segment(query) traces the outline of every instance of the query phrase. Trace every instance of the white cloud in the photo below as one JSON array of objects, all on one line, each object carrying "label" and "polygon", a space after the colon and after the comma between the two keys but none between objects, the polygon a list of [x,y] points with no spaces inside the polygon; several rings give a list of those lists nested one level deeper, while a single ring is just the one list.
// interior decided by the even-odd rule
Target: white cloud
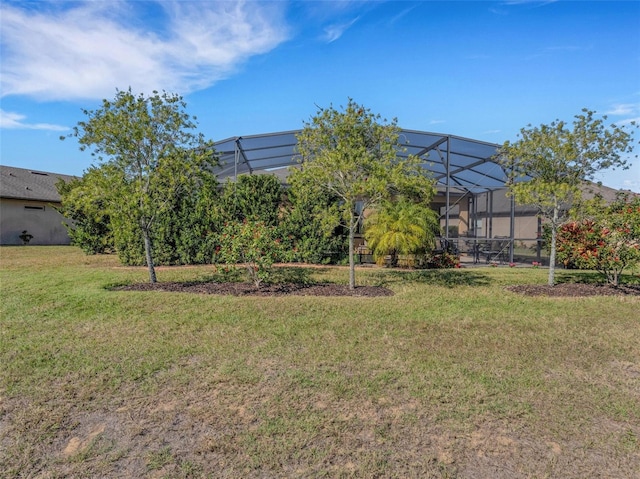
[{"label": "white cloud", "polygon": [[618,126],[622,126],[635,124],[636,125],[640,124],[640,117],[635,117],[633,118],[627,118],[616,122],[617,127]]},{"label": "white cloud", "polygon": [[527,5],[536,6],[546,6],[546,5],[555,3],[559,0],[508,0],[503,2],[504,5],[511,6]]},{"label": "white cloud", "polygon": [[192,2],[169,0],[161,2],[141,3],[122,1],[98,2],[38,2],[38,9],[21,8],[4,2],[1,7],[2,44],[3,52],[1,90],[3,95],[23,95],[41,100],[98,99],[112,96],[117,88],[149,93],[153,90],[163,90],[183,94],[210,86],[229,75],[251,56],[268,52],[287,39],[288,33],[283,20],[284,6],[278,2],[267,3],[251,2]]},{"label": "white cloud", "polygon": [[404,9],[394,16],[389,19],[389,24],[391,25],[396,23],[402,19],[406,16],[412,11],[419,6],[419,4],[416,4],[412,5],[408,6],[410,7]]},{"label": "white cloud", "polygon": [[529,8],[534,8],[543,7],[550,4],[556,3],[559,0],[506,0],[496,6],[492,6],[489,10],[491,13],[499,15],[509,15],[509,8],[514,7],[519,7],[523,6]]},{"label": "white cloud", "polygon": [[330,25],[324,28],[324,32],[323,39],[328,43],[334,42],[340,38],[344,33],[347,30],[354,24],[357,22],[360,17],[353,18],[354,19],[344,23]]},{"label": "white cloud", "polygon": [[5,129],[28,129],[37,130],[60,131],[66,131],[70,129],[64,126],[45,123],[25,123],[26,116],[17,113],[0,110],[0,128]]},{"label": "white cloud", "polygon": [[640,105],[632,103],[626,103],[622,104],[614,104],[608,111],[604,112],[609,115],[630,115],[634,114],[640,110]]}]

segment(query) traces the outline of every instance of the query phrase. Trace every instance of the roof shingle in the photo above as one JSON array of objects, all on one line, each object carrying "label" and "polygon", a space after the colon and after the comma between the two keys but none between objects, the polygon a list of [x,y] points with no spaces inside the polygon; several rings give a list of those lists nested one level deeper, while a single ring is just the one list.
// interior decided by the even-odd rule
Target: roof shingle
[{"label": "roof shingle", "polygon": [[0,165],[0,197],[5,198],[40,201],[55,202],[60,202],[60,196],[55,185],[60,179],[67,181],[73,180],[73,176]]}]

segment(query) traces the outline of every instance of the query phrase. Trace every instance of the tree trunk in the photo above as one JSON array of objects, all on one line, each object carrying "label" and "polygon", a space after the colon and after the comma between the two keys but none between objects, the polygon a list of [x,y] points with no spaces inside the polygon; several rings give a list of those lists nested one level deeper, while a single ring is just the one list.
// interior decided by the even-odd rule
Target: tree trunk
[{"label": "tree trunk", "polygon": [[349,269],[350,267],[349,276],[349,288],[353,290],[355,287],[355,259],[354,250],[355,224],[355,217],[353,212],[350,212],[349,223]]},{"label": "tree trunk", "polygon": [[556,205],[553,210],[553,217],[551,227],[551,235],[550,254],[549,263],[548,286],[554,286],[555,282],[555,274],[556,252],[556,246],[558,223],[558,219],[559,211]]},{"label": "tree trunk", "polygon": [[150,283],[156,283],[157,279],[152,255],[152,249],[151,240],[149,232],[146,228],[143,228],[144,245],[145,251],[146,262],[148,267],[149,275],[149,279]]}]

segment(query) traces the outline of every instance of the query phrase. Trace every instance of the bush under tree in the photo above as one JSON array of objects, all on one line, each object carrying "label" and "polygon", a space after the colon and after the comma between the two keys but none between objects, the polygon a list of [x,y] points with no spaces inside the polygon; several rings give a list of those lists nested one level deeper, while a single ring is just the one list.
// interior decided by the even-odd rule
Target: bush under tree
[{"label": "bush under tree", "polygon": [[219,241],[219,245],[216,249],[216,262],[225,264],[242,265],[245,269],[248,279],[257,286],[270,280],[273,263],[282,261],[287,262],[290,258],[290,250],[277,227],[268,225],[261,221],[245,220],[241,222],[229,222],[223,228]]},{"label": "bush under tree", "polygon": [[565,223],[560,229],[558,235],[558,259],[563,262],[565,266],[583,269],[593,269],[603,274],[609,284],[617,286],[624,270],[640,264],[640,197],[621,196],[610,205],[606,205],[599,199],[592,203],[588,209],[587,217]]}]

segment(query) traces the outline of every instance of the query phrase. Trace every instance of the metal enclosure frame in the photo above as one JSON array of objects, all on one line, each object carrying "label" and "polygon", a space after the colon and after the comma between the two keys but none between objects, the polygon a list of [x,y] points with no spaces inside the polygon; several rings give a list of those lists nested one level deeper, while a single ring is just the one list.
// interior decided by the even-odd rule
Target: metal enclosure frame
[{"label": "metal enclosure frame", "polygon": [[[435,180],[437,189],[445,194],[445,237],[449,240],[449,226],[452,198],[461,198],[486,193],[491,197],[494,191],[505,188],[509,179],[507,173],[497,159],[501,145],[452,135],[414,130],[400,129],[398,157],[414,155],[421,159],[423,168],[428,171]],[[270,173],[278,175],[284,182],[289,167],[297,165],[299,161],[297,150],[297,136],[302,130],[287,131],[227,138],[214,144],[220,163],[215,172],[221,180],[229,178],[233,179],[242,174]],[[511,242],[509,257],[513,260],[513,236],[514,205],[512,201],[511,206]],[[485,237],[490,238],[490,226],[487,232]]]}]

